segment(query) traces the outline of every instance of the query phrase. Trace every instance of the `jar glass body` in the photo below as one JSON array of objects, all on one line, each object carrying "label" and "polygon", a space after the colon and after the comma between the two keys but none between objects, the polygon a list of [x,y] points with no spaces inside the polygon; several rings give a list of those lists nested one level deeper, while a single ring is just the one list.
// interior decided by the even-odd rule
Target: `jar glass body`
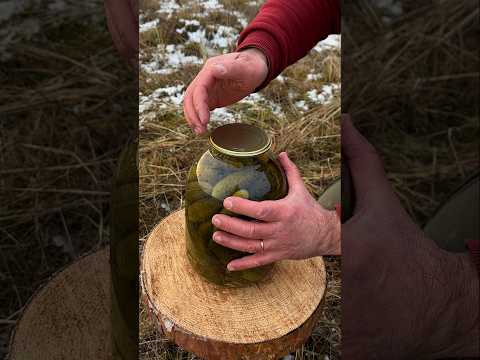
[{"label": "jar glass body", "polygon": [[277,200],[286,196],[288,189],[286,178],[280,165],[271,152],[267,151],[257,156],[241,157],[226,155],[210,147],[191,168],[188,175],[186,193],[186,232],[187,256],[194,269],[209,281],[219,285],[234,287],[246,286],[264,280],[268,276],[273,264],[248,270],[229,272],[226,266],[230,261],[250,254],[227,248],[220,245],[213,241],[212,236],[216,230],[211,221],[215,214],[220,213],[249,220],[247,217],[235,214],[223,208],[223,200],[230,196],[237,196],[256,201],[269,200]]}]

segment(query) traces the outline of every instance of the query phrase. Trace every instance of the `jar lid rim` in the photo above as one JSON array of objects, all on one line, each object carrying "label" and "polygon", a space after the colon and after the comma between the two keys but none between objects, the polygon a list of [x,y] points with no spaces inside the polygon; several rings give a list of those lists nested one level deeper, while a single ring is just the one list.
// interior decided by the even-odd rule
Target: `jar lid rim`
[{"label": "jar lid rim", "polygon": [[[209,137],[209,142],[214,149],[224,154],[236,157],[247,157],[256,156],[264,153],[270,149],[272,145],[272,139],[264,130],[254,125],[238,123],[228,124],[218,127],[212,131]],[[250,150],[241,149],[234,146],[234,149],[230,148],[227,146],[219,144],[219,141],[215,141],[219,135],[224,135],[228,128],[229,131],[236,131],[238,135],[238,130],[243,131],[244,135],[261,136],[261,139],[256,142],[260,145]],[[231,132],[229,135],[232,136]]]}]

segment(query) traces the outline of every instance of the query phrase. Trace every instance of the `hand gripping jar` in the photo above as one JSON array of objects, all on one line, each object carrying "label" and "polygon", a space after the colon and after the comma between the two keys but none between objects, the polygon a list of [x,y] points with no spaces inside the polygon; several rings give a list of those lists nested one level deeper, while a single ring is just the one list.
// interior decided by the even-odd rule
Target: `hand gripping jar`
[{"label": "hand gripping jar", "polygon": [[235,214],[223,208],[223,200],[230,196],[236,196],[255,201],[276,200],[286,197],[288,189],[286,178],[283,170],[271,151],[272,141],[264,131],[252,125],[236,123],[217,127],[210,135],[208,149],[190,169],[187,180],[186,193],[186,246],[187,256],[194,269],[209,281],[222,286],[239,287],[256,283],[266,278],[273,265],[269,265],[247,270],[228,272],[227,265],[230,261],[250,254],[226,248],[213,241],[212,236],[216,230],[211,221],[213,216],[218,213],[250,220],[246,217]]}]

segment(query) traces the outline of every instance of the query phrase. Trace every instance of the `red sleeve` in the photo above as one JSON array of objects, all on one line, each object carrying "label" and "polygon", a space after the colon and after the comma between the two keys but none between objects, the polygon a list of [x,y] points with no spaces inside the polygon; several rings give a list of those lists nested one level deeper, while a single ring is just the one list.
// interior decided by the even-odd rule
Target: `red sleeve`
[{"label": "red sleeve", "polygon": [[341,13],[339,0],[268,0],[261,8],[254,20],[243,30],[238,41],[237,51],[251,47],[258,48],[266,55],[269,67],[269,73],[266,80],[260,87],[264,87],[287,67],[306,55],[316,43],[331,34],[340,33],[340,25]]}]

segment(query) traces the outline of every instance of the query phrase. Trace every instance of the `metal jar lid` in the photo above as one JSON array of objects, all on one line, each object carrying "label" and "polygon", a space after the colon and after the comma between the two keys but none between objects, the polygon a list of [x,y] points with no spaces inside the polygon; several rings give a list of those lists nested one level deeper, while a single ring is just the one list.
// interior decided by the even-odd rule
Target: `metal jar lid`
[{"label": "metal jar lid", "polygon": [[232,156],[239,157],[249,157],[259,155],[269,150],[272,144],[271,138],[267,135],[265,131],[260,128],[253,125],[238,123],[234,123],[218,127],[212,131],[209,140],[212,147],[221,153]]}]

